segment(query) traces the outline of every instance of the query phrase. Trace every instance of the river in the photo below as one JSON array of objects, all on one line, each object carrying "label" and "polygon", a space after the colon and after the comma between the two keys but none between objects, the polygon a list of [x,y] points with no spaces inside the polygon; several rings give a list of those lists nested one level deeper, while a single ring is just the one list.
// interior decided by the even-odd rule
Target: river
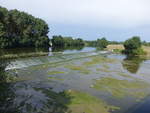
[{"label": "river", "polygon": [[[150,104],[150,97],[149,99],[150,91],[150,58],[128,57],[124,55],[120,54],[115,54],[104,51],[99,51],[95,48],[89,47],[84,48],[70,48],[55,49],[47,51],[47,55],[45,56],[28,57],[24,58],[6,59],[0,59],[0,74],[5,76],[9,76],[10,79],[7,83],[5,82],[0,83],[0,113],[149,113],[150,109],[148,105]],[[9,54],[9,51],[14,54],[24,53],[29,52],[35,52],[38,50],[30,49],[23,49],[14,51],[11,50],[7,51],[3,51],[3,54]]]}]

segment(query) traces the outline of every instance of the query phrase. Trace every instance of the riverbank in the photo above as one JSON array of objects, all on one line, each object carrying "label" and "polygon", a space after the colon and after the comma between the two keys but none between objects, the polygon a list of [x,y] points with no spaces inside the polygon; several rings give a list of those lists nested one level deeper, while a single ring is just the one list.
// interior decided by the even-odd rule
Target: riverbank
[{"label": "riverbank", "polygon": [[48,55],[48,52],[31,52],[33,53],[29,53],[15,54],[7,54],[0,56],[0,59],[13,59],[18,58],[31,57],[41,56],[45,56]]},{"label": "riverbank", "polygon": [[[123,49],[124,51],[124,46],[121,44],[111,44],[113,45],[108,45],[106,49],[108,51],[109,51],[116,53],[120,53]],[[150,56],[150,46],[142,46],[142,49],[147,53],[146,56]]]}]

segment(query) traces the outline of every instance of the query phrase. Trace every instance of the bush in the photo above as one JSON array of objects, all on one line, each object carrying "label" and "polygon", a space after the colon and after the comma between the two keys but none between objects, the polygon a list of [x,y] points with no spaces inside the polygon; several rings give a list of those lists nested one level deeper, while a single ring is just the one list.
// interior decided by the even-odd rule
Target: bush
[{"label": "bush", "polygon": [[125,54],[132,55],[141,55],[146,54],[141,47],[142,45],[142,41],[141,43],[140,37],[134,36],[136,37],[133,37],[125,41],[124,44],[125,50],[123,51]]}]

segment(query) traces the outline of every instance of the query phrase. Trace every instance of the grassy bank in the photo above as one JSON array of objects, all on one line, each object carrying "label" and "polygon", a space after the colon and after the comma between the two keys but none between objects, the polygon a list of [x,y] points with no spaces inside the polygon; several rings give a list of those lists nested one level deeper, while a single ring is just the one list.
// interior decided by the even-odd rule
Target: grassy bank
[{"label": "grassy bank", "polygon": [[[113,45],[108,45],[106,49],[106,50],[111,51],[115,53],[121,53],[121,51],[125,49],[123,45],[121,44],[116,45],[118,44],[111,44]],[[150,56],[150,46],[142,46],[142,48],[147,54],[147,56]]]}]

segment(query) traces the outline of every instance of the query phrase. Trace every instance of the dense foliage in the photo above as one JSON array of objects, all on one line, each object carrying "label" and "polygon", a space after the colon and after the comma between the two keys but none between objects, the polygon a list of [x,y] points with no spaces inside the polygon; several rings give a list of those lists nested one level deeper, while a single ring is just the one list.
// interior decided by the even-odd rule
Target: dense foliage
[{"label": "dense foliage", "polygon": [[11,10],[9,11],[5,8],[0,7],[0,48],[7,48],[24,47],[45,47],[49,45],[49,39],[47,35],[48,33],[48,29],[49,29],[47,24],[42,20],[38,18],[33,17],[33,16],[28,14],[24,12],[21,12],[17,10]]},{"label": "dense foliage", "polygon": [[106,39],[107,38],[100,38],[102,39],[97,39],[97,45],[98,47],[104,49],[102,48],[106,48],[109,43]]},{"label": "dense foliage", "polygon": [[57,36],[53,36],[52,40],[51,40],[53,47],[61,47],[74,46],[84,46],[84,41],[81,39],[80,38],[74,39],[71,37],[67,37]]},{"label": "dense foliage", "polygon": [[144,52],[142,48],[141,49],[142,43],[140,39],[140,37],[135,36],[125,41],[124,44],[125,49],[124,52],[126,54],[138,55],[139,54],[144,54]]},{"label": "dense foliage", "polygon": [[142,44],[142,45],[146,46],[150,46],[150,42],[143,41]]},{"label": "dense foliage", "polygon": [[85,45],[91,47],[96,47],[97,45],[97,41],[85,41]]},{"label": "dense foliage", "polygon": [[102,39],[98,39],[95,41],[85,41],[86,45],[88,46],[97,47],[101,49],[103,49],[107,47],[107,45],[112,41],[109,41],[105,38],[100,38]]}]

